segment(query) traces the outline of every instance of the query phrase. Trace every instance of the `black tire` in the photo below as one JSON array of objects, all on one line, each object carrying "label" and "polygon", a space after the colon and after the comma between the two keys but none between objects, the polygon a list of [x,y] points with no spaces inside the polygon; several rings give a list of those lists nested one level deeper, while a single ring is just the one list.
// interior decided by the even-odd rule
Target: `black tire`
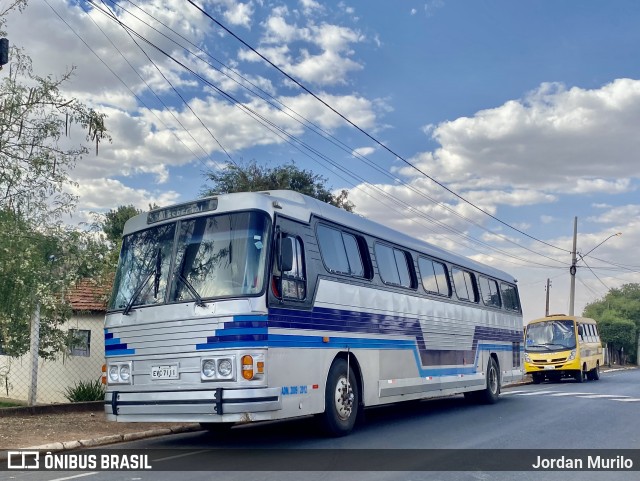
[{"label": "black tire", "polygon": [[533,373],[532,376],[532,380],[533,384],[540,384],[543,380],[544,378],[542,374],[538,373]]},{"label": "black tire", "polygon": [[[352,431],[355,425],[359,409],[360,395],[354,371],[351,366],[347,367],[347,360],[340,358],[334,361],[330,369],[328,374],[325,392],[325,410],[321,417],[321,423],[324,430],[328,435],[336,437],[347,435]],[[347,369],[348,371],[348,384],[347,381]]]},{"label": "black tire", "polygon": [[581,369],[574,374],[574,377],[577,383],[582,383],[586,380],[585,379],[584,371]]},{"label": "black tire", "polygon": [[500,373],[496,361],[491,357],[488,362],[486,374],[486,385],[484,389],[480,391],[465,393],[465,397],[482,404],[494,404],[498,401],[501,387],[500,378]]},{"label": "black tire", "polygon": [[592,380],[596,381],[600,379],[599,364],[600,363],[597,363],[595,368],[589,371],[588,373],[588,377],[591,381]]}]

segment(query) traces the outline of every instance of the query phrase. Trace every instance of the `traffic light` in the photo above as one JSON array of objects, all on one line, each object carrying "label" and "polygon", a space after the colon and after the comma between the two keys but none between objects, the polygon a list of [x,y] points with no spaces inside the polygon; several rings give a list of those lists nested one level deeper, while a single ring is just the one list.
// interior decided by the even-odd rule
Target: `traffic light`
[{"label": "traffic light", "polygon": [[0,68],[2,67],[1,66],[7,64],[9,60],[9,40],[6,38],[1,38],[0,40]]}]

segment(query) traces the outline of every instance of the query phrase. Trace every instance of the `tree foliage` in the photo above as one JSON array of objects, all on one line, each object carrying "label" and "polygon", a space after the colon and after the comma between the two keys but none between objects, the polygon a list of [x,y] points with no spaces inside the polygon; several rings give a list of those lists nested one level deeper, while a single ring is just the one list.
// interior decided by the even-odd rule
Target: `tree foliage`
[{"label": "tree foliage", "polygon": [[308,170],[298,168],[293,162],[271,168],[264,166],[258,165],[256,161],[252,161],[246,165],[237,165],[229,163],[222,169],[208,172],[204,174],[213,185],[202,190],[202,194],[207,196],[226,193],[277,190],[283,189],[296,191],[320,200],[351,212],[356,208],[353,203],[348,200],[348,193],[345,189],[336,195],[332,194],[330,189],[326,185],[327,179]]},{"label": "tree foliage", "polygon": [[15,357],[25,354],[29,348],[30,324],[36,305],[40,306],[40,337],[39,356],[45,359],[53,358],[67,343],[67,334],[60,329],[72,311],[63,294],[80,279],[92,276],[102,268],[104,247],[103,243],[89,232],[76,231],[59,225],[36,228],[15,212],[0,210],[0,323],[0,335],[3,353]]},{"label": "tree foliage", "polygon": [[126,206],[122,205],[110,210],[104,214],[104,220],[100,222],[101,229],[107,235],[107,240],[111,242],[115,245],[120,245],[120,243],[126,221],[143,212],[131,204]]},{"label": "tree foliage", "polygon": [[[33,73],[30,58],[17,48],[11,48],[9,65],[4,67],[0,91],[0,340],[3,353],[17,358],[29,350],[30,322],[37,305],[40,309],[40,340],[39,355],[44,358],[54,358],[67,344],[66,333],[60,328],[70,315],[70,307],[64,295],[79,278],[94,275],[104,261],[104,243],[91,232],[78,231],[65,227],[60,220],[62,214],[74,210],[76,199],[67,189],[73,182],[68,173],[88,151],[87,142],[96,143],[110,139],[105,127],[105,116],[76,100],[65,98],[61,88],[71,78],[73,67],[59,78],[38,76]],[[6,9],[0,11],[0,31],[6,20],[4,16],[11,10],[21,10],[27,2],[18,0],[10,3]],[[74,124],[87,133],[78,145],[72,145],[70,130]]]},{"label": "tree foliage", "polygon": [[619,353],[623,348],[625,353],[630,354],[634,357],[637,350],[637,334],[640,330],[640,284],[636,283],[624,284],[619,288],[611,289],[604,298],[587,305],[584,310],[584,316],[596,319],[598,323],[601,339]]},{"label": "tree foliage", "polygon": [[79,124],[87,133],[85,140],[98,143],[103,139],[111,140],[105,129],[105,116],[86,106],[77,100],[64,97],[59,88],[72,77],[73,68],[67,71],[59,78],[37,76],[33,73],[30,59],[20,49],[12,48],[9,72],[0,85],[0,208],[12,211],[40,223],[57,217],[73,208],[76,199],[64,188],[73,183],[68,173],[89,149],[84,145],[72,146],[62,145],[63,134],[69,135],[72,124]]}]

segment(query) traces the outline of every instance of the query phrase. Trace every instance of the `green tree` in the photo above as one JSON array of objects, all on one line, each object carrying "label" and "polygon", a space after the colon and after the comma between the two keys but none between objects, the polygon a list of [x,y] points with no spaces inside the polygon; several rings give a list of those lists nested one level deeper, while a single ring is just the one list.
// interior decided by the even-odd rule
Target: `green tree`
[{"label": "green tree", "polygon": [[228,193],[239,192],[278,190],[282,189],[291,190],[310,196],[353,213],[355,205],[348,200],[348,192],[344,189],[337,195],[332,194],[330,189],[326,185],[327,179],[310,171],[298,168],[293,162],[271,168],[258,165],[256,161],[252,161],[246,165],[237,165],[229,163],[222,169],[205,173],[206,178],[214,184],[210,187],[206,186],[201,193],[206,196]]},{"label": "green tree", "polygon": [[[68,174],[89,150],[87,144],[110,139],[105,127],[105,116],[77,100],[65,97],[61,88],[70,80],[74,69],[69,69],[59,78],[38,76],[33,73],[30,58],[20,49],[11,47],[10,64],[5,67],[0,85],[0,339],[4,353],[16,357],[28,352],[30,319],[38,305],[41,313],[40,357],[53,358],[66,344],[66,334],[59,328],[69,318],[70,308],[63,295],[78,279],[96,272],[103,260],[104,244],[91,233],[75,231],[64,226],[60,220],[62,214],[73,210],[77,199],[65,188],[74,183]],[[86,133],[79,146],[70,146],[68,138],[72,124],[80,125]],[[0,12],[0,34],[9,12],[23,9],[27,1],[15,0]]]},{"label": "green tree", "polygon": [[136,215],[142,213],[142,211],[131,204],[126,206],[122,205],[110,210],[104,214],[104,220],[100,224],[102,231],[107,235],[107,240],[111,242],[115,245],[120,245],[121,239],[126,221]]},{"label": "green tree", "polygon": [[607,343],[619,354],[624,347],[624,352],[634,360],[637,352],[637,334],[640,330],[640,283],[629,283],[618,288],[612,289],[601,299],[589,304],[585,307],[583,315],[597,320],[602,340]]}]

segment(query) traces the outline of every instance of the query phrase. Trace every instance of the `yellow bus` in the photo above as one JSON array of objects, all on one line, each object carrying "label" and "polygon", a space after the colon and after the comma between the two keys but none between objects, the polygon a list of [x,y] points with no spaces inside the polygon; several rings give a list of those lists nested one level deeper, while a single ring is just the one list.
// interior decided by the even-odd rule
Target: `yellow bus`
[{"label": "yellow bus", "polygon": [[537,384],[544,380],[557,381],[564,377],[572,377],[578,382],[584,382],[585,378],[591,380],[598,380],[600,376],[600,367],[604,361],[604,354],[595,320],[588,318],[558,314],[534,320],[528,323],[525,329],[525,372],[532,375],[533,382]]}]

